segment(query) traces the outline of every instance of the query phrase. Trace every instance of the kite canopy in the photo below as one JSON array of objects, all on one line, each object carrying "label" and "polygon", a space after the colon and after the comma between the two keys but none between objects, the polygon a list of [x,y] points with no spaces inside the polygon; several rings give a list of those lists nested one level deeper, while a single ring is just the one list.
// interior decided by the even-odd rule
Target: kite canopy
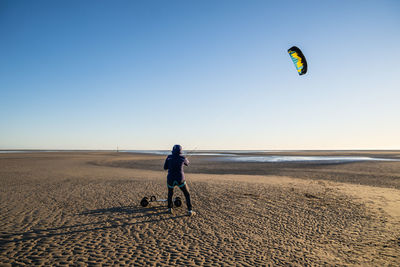
[{"label": "kite canopy", "polygon": [[303,75],[306,74],[307,70],[307,62],[303,54],[299,48],[295,46],[294,46],[287,50],[297,70],[299,75]]}]

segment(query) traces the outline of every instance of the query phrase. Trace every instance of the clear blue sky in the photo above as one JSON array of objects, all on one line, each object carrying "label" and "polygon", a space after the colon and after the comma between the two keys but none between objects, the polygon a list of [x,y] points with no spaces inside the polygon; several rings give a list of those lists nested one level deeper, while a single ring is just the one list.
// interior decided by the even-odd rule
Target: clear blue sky
[{"label": "clear blue sky", "polygon": [[[170,1],[0,1],[0,149],[115,149],[117,145],[122,149],[169,149],[177,142],[189,150],[195,147],[199,149],[400,149],[400,1]],[[309,72],[304,76],[298,75],[286,50],[293,45],[300,47],[308,60]]]}]

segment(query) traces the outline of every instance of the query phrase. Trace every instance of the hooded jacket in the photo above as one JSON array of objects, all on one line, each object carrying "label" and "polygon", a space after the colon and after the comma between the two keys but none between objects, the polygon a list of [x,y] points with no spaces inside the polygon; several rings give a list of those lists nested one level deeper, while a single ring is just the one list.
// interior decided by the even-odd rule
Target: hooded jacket
[{"label": "hooded jacket", "polygon": [[168,184],[172,184],[175,181],[179,183],[181,183],[185,181],[184,173],[183,169],[184,165],[188,166],[189,165],[189,161],[182,155],[182,149],[180,145],[175,145],[172,151],[172,154],[168,155],[165,161],[164,166],[164,170],[168,170],[167,180]]}]

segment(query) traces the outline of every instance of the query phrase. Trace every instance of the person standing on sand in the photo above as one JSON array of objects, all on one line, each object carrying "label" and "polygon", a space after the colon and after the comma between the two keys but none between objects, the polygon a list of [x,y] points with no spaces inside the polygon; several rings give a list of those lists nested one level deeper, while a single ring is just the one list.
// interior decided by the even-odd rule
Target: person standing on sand
[{"label": "person standing on sand", "polygon": [[164,170],[168,170],[167,180],[168,194],[168,212],[172,214],[173,213],[172,206],[172,199],[175,185],[181,189],[185,196],[188,210],[188,215],[191,216],[196,214],[192,209],[190,194],[187,187],[184,175],[183,167],[189,165],[189,161],[182,155],[182,147],[179,145],[174,145],[172,150],[172,154],[168,155],[165,161],[164,166]]}]

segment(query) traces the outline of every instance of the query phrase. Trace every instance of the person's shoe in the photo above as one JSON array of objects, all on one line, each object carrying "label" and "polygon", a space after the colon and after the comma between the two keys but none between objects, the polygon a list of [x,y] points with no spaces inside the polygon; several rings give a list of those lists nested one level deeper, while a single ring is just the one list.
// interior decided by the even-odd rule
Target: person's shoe
[{"label": "person's shoe", "polygon": [[188,216],[192,216],[196,215],[196,212],[192,211],[194,210],[189,210],[188,212]]},{"label": "person's shoe", "polygon": [[172,208],[168,208],[168,212],[169,214],[173,214],[173,209]]}]

